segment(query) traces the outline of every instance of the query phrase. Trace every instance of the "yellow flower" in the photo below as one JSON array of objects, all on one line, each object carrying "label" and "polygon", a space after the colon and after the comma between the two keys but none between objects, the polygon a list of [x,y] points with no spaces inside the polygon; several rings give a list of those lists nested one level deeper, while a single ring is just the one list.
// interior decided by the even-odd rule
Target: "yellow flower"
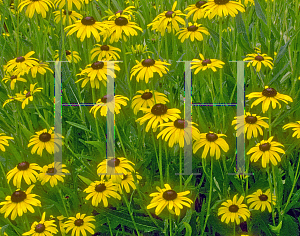
[{"label": "yellow flower", "polygon": [[[71,62],[78,63],[80,60],[81,62],[81,59],[78,52],[76,51],[72,51],[66,50],[65,53],[66,58],[71,64]],[[55,50],[56,55],[55,53],[54,58],[57,60],[55,61],[59,61],[59,51],[57,50]]]},{"label": "yellow flower", "polygon": [[177,38],[181,39],[181,43],[182,43],[188,38],[190,38],[192,42],[196,39],[196,40],[201,41],[203,41],[203,34],[209,35],[209,33],[205,27],[201,27],[201,24],[193,23],[189,22],[187,28],[181,28],[181,31],[180,31],[175,34],[180,36]]},{"label": "yellow flower", "polygon": [[22,10],[26,5],[27,7],[25,14],[30,18],[32,18],[36,10],[37,14],[41,14],[43,18],[46,18],[46,13],[50,10],[48,9],[54,7],[54,5],[51,0],[22,0],[19,5],[18,8],[19,11],[23,11]]},{"label": "yellow flower", "polygon": [[268,54],[253,53],[255,54],[248,54],[245,56],[247,57],[242,60],[245,61],[251,61],[247,63],[247,67],[249,67],[251,64],[254,68],[256,65],[256,70],[258,73],[261,69],[261,66],[264,65],[266,67],[270,67],[268,68],[273,69],[274,64],[273,63],[271,60],[274,60],[270,57],[266,55]]},{"label": "yellow flower", "polygon": [[25,107],[25,105],[28,105],[29,101],[33,101],[33,94],[37,92],[42,92],[40,91],[44,88],[40,87],[35,89],[36,88],[34,88],[37,83],[33,84],[30,84],[30,91],[24,90],[22,95],[22,93],[16,93],[16,97],[15,99],[22,102],[22,109],[26,108]]},{"label": "yellow flower", "polygon": [[152,53],[153,55],[153,52],[152,51],[148,51],[147,46],[146,44],[142,45],[143,44],[138,44],[136,45],[131,45],[131,52],[127,52],[124,54],[139,54],[137,55],[141,54],[140,55],[147,53]]},{"label": "yellow flower", "polygon": [[[134,180],[134,178],[131,172],[127,172],[127,174],[123,174],[122,178],[118,184],[118,190],[122,195],[124,188],[127,193],[130,193],[130,187],[135,190],[136,188]],[[137,180],[137,184],[141,178],[142,180],[142,178],[136,171],[135,173]]]},{"label": "yellow flower", "polygon": [[9,146],[8,139],[14,140],[13,139],[15,138],[8,136],[7,137],[4,133],[0,133],[0,150],[4,152],[5,152],[5,149],[4,145],[7,146]]},{"label": "yellow flower", "polygon": [[292,136],[293,137],[295,137],[297,135],[298,140],[300,137],[300,121],[297,121],[297,123],[289,123],[283,126],[283,129],[292,128],[294,128],[291,130],[295,131]]},{"label": "yellow flower", "polygon": [[[55,17],[54,19],[55,23],[59,24],[62,19],[62,24],[65,25],[67,24],[67,18],[68,20],[68,23],[69,25],[75,23],[77,21],[82,19],[83,17],[82,15],[73,10],[69,10],[68,12],[66,10],[62,10],[62,12],[60,11],[55,11],[53,12]],[[68,14],[68,18],[67,17],[67,12]],[[69,0],[67,1],[69,2]],[[72,2],[71,0],[70,1]]]},{"label": "yellow flower", "polygon": [[205,12],[204,8],[201,7],[208,2],[205,1],[198,1],[196,4],[190,5],[183,11],[188,11],[187,15],[186,16],[187,20],[192,14],[194,14],[193,19],[194,23],[195,22],[199,19],[204,18],[204,14]]},{"label": "yellow flower", "polygon": [[69,220],[64,223],[64,227],[66,228],[66,233],[68,233],[71,229],[72,231],[72,232],[71,236],[74,236],[76,233],[76,236],[78,236],[81,234],[85,236],[87,230],[90,234],[94,234],[95,225],[89,222],[94,221],[96,221],[94,216],[86,216],[86,214],[82,214],[78,213],[77,212],[76,217],[70,217],[67,219]]},{"label": "yellow flower", "polygon": [[57,185],[58,183],[58,181],[64,182],[63,176],[64,177],[66,176],[62,173],[71,173],[66,169],[63,168],[67,166],[66,165],[59,162],[53,162],[52,164],[46,165],[42,168],[41,172],[38,177],[41,182],[41,185],[43,185],[47,182],[50,182],[51,187],[53,187]]},{"label": "yellow flower", "polygon": [[16,89],[15,88],[15,85],[17,81],[23,82],[27,82],[27,80],[23,78],[22,79],[20,74],[15,75],[11,72],[10,72],[6,74],[2,80],[2,81],[6,82],[4,83],[10,82],[11,91],[12,90]]},{"label": "yellow flower", "polygon": [[74,4],[79,11],[80,9],[82,4],[82,0],[54,0],[54,2],[55,6],[59,8],[60,9],[62,9],[66,4],[66,3],[68,4],[67,9],[71,10],[73,5]]},{"label": "yellow flower", "polygon": [[42,75],[44,75],[46,72],[46,70],[50,71],[53,74],[54,73],[50,67],[49,68],[49,63],[40,61],[39,64],[35,65],[34,66],[29,68],[29,69],[31,72],[32,77],[35,78],[36,78],[36,74],[38,73]]},{"label": "yellow flower", "polygon": [[120,59],[120,57],[118,53],[116,51],[122,52],[121,51],[119,48],[114,47],[110,45],[103,45],[97,44],[94,46],[99,46],[91,50],[91,60],[92,60],[98,55],[97,61],[105,60],[109,60],[108,61],[112,59],[116,60]]},{"label": "yellow flower", "polygon": [[272,204],[271,201],[271,193],[269,188],[264,194],[261,189],[258,189],[257,191],[252,194],[247,196],[246,198],[250,198],[247,201],[248,204],[250,204],[249,208],[256,210],[260,210],[259,209],[263,212],[266,208],[271,214],[272,210],[271,204],[274,205],[276,204],[276,197],[273,193],[272,196]]},{"label": "yellow flower", "polygon": [[58,233],[57,227],[55,224],[55,220],[51,220],[47,221],[45,219],[45,213],[46,215],[45,211],[42,216],[42,218],[40,222],[35,221],[31,226],[31,227],[30,231],[27,232],[22,234],[22,235],[41,236],[51,236]]},{"label": "yellow flower", "polygon": [[220,17],[226,16],[229,15],[233,17],[235,17],[238,13],[239,11],[243,13],[245,10],[244,5],[239,2],[227,0],[208,0],[208,2],[202,6],[205,11],[205,16],[204,14],[205,19],[207,16],[210,20],[211,19],[217,15]]},{"label": "yellow flower", "polygon": [[205,59],[203,55],[200,52],[199,54],[201,60],[195,59],[192,60],[191,65],[191,69],[196,69],[194,73],[195,74],[197,74],[200,70],[205,71],[206,69],[210,69],[214,71],[212,72],[216,72],[218,70],[215,68],[223,68],[223,66],[225,63],[217,59]]}]

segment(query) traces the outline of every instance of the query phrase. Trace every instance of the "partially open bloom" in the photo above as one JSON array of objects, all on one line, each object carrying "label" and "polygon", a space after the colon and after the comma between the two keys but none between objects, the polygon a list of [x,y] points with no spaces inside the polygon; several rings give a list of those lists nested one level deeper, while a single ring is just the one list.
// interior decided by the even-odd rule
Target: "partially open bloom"
[{"label": "partially open bloom", "polygon": [[298,140],[300,137],[300,121],[297,121],[297,123],[289,123],[283,126],[283,129],[292,128],[294,128],[291,130],[295,131],[292,136],[293,137],[295,137],[297,135]]},{"label": "partially open bloom", "polygon": [[0,133],[0,150],[4,152],[5,152],[5,147],[3,146],[9,146],[8,139],[14,140],[13,139],[15,138],[8,136],[7,137],[4,133]]},{"label": "partially open bloom", "polygon": [[278,102],[279,108],[281,108],[281,104],[277,101],[279,100],[285,102],[287,105],[289,100],[289,102],[293,102],[292,98],[290,96],[281,94],[277,92],[274,88],[270,88],[269,86],[265,86],[265,89],[261,92],[253,92],[248,95],[245,96],[250,99],[252,98],[256,98],[257,97],[258,99],[252,103],[251,108],[254,106],[258,105],[261,101],[262,103],[262,110],[264,114],[267,110],[268,110],[271,103],[272,103],[272,108],[275,109]]},{"label": "partially open bloom", "polygon": [[35,78],[36,78],[37,73],[38,73],[42,75],[44,75],[47,71],[47,70],[51,72],[52,74],[54,73],[50,67],[49,68],[49,63],[45,62],[39,61],[39,64],[35,65],[34,66],[29,68],[29,69],[31,72],[32,77]]},{"label": "partially open bloom", "polygon": [[152,53],[153,55],[153,52],[152,51],[148,51],[147,45],[145,44],[137,44],[135,45],[131,45],[131,51],[124,53],[127,54],[134,54],[141,55],[147,53]]},{"label": "partially open bloom", "polygon": [[57,227],[55,223],[55,220],[50,220],[46,221],[45,218],[46,213],[44,212],[42,216],[41,221],[37,222],[36,220],[31,226],[31,227],[30,231],[27,232],[22,234],[22,235],[41,236],[51,236],[58,233]]},{"label": "partially open bloom", "polygon": [[197,74],[200,70],[205,71],[206,69],[210,69],[214,71],[212,72],[216,72],[218,70],[215,68],[223,68],[223,66],[225,63],[217,59],[205,59],[203,55],[200,52],[199,54],[201,60],[195,59],[192,60],[191,65],[191,69],[196,69],[194,73],[195,74]]},{"label": "partially open bloom", "polygon": [[[249,208],[251,209],[265,211],[267,208],[269,212],[272,212],[272,208],[271,204],[273,205],[273,207],[276,203],[276,195],[274,194],[272,194],[272,198],[271,197],[271,193],[269,188],[264,194],[261,189],[258,189],[257,191],[252,194],[247,196],[247,203],[250,204]],[[272,200],[272,204],[271,202],[271,198]]]},{"label": "partially open bloom", "polygon": [[275,167],[279,161],[280,162],[281,162],[281,158],[278,153],[286,154],[285,153],[285,151],[279,147],[277,146],[284,146],[278,142],[274,141],[272,141],[274,137],[272,136],[267,140],[263,140],[254,147],[251,148],[247,153],[247,155],[253,154],[252,155],[250,159],[251,162],[257,162],[261,157],[262,161],[262,168],[266,168],[268,163],[271,162]]},{"label": "partially open bloom", "polygon": [[182,207],[185,206],[191,208],[191,203],[192,205],[193,201],[186,197],[184,197],[190,193],[190,191],[178,192],[178,194],[175,190],[171,189],[170,185],[168,184],[164,184],[165,189],[164,187],[162,190],[159,186],[155,188],[159,191],[150,194],[150,197],[154,197],[153,198],[150,203],[147,207],[147,209],[150,209],[156,207],[155,212],[156,215],[158,215],[163,211],[166,206],[170,213],[174,214],[173,208],[175,209],[175,213],[176,215],[180,215],[180,210],[184,208]]},{"label": "partially open bloom", "polygon": [[25,14],[30,18],[32,18],[36,10],[37,14],[41,14],[43,18],[46,18],[46,13],[50,10],[48,9],[54,7],[54,5],[52,1],[50,0],[22,0],[19,5],[18,8],[19,11],[23,11],[22,10],[26,5],[27,7]]},{"label": "partially open bloom", "polygon": [[26,88],[23,92],[23,94],[21,93],[16,93],[16,97],[15,99],[22,102],[22,109],[26,108],[25,107],[25,105],[28,105],[29,101],[33,102],[33,94],[35,94],[37,92],[42,92],[40,91],[44,88],[41,87],[35,88],[35,86],[37,83],[33,84],[30,84],[30,91],[27,91]]},{"label": "partially open bloom", "polygon": [[[66,59],[71,63],[71,62],[78,63],[80,60],[81,62],[81,59],[78,52],[77,51],[73,51],[67,50],[65,52]],[[57,50],[56,49],[54,57],[57,60],[55,61],[59,61],[59,51]]]},{"label": "partially open bloom", "polygon": [[[55,11],[53,12],[55,17],[54,19],[55,23],[59,24],[61,20],[63,25],[66,25],[68,21],[68,25],[74,24],[77,21],[82,19],[83,17],[82,15],[73,10],[69,10],[68,12],[66,10],[62,10],[62,14],[61,11]],[[68,18],[67,19],[67,15],[68,13]],[[68,1],[69,3],[69,0]]]},{"label": "partially open bloom", "polygon": [[251,64],[254,68],[256,65],[256,70],[258,73],[261,69],[263,64],[266,67],[270,67],[268,68],[273,69],[274,64],[273,64],[272,60],[274,60],[266,54],[255,53],[253,54],[248,54],[245,56],[247,57],[242,60],[245,61],[251,61],[247,63],[247,67],[249,67]]},{"label": "partially open bloom", "polygon": [[196,2],[196,4],[190,5],[183,11],[188,11],[187,15],[186,16],[187,20],[192,14],[194,14],[193,19],[194,23],[195,22],[199,19],[204,18],[204,15],[205,11],[203,7],[202,6],[208,2],[206,1],[200,1]]},{"label": "partially open bloom", "polygon": [[80,9],[82,5],[83,1],[79,0],[54,0],[54,2],[55,6],[59,8],[60,9],[65,8],[63,7],[67,4],[68,5],[67,8],[69,10],[73,9],[73,4],[75,5],[78,10],[80,10]]},{"label": "partially open bloom", "polygon": [[[127,172],[127,174],[123,174],[122,178],[118,184],[118,191],[121,193],[123,193],[125,188],[125,191],[128,193],[130,193],[130,187],[135,190],[136,188],[136,186],[134,180],[133,174],[131,172]],[[137,181],[138,183],[141,178],[142,180],[142,177],[136,172],[135,171],[135,175],[137,179]]]},{"label": "partially open bloom", "polygon": [[123,10],[118,10],[117,12],[113,12],[113,11],[109,9],[104,12],[108,14],[108,16],[104,16],[103,19],[109,18],[107,19],[109,20],[114,20],[119,17],[122,16],[120,17],[124,16],[127,17],[131,20],[132,20],[136,17],[134,17],[134,13],[136,13],[137,12],[132,9],[136,9],[135,8],[134,6],[129,6],[127,7]]},{"label": "partially open bloom", "polygon": [[67,166],[66,165],[59,162],[54,162],[50,164],[43,166],[41,172],[38,177],[41,182],[41,185],[43,185],[47,182],[50,182],[51,187],[53,187],[57,185],[58,183],[58,181],[64,182],[64,181],[63,177],[67,176],[63,173],[71,173],[66,169],[63,168]]},{"label": "partially open bloom", "polygon": [[69,217],[67,221],[64,223],[64,228],[66,228],[66,233],[67,233],[72,230],[71,236],[74,236],[76,233],[76,236],[82,235],[86,235],[86,231],[87,231],[91,234],[94,234],[95,225],[90,222],[92,221],[96,221],[94,216],[86,216],[86,214],[83,214],[77,213],[75,217]]},{"label": "partially open bloom", "polygon": [[201,41],[203,40],[203,34],[208,35],[209,35],[209,33],[205,27],[201,27],[201,24],[193,23],[189,22],[188,25],[189,26],[185,28],[181,28],[181,30],[175,34],[178,35],[178,39],[181,39],[181,43],[183,43],[186,39],[191,38],[189,39],[193,42],[196,38],[196,40]]},{"label": "partially open bloom", "polygon": [[11,91],[12,90],[16,89],[15,88],[15,84],[19,81],[22,82],[27,82],[27,80],[23,78],[22,78],[20,74],[15,75],[11,72],[9,73],[8,73],[3,77],[2,81],[6,82],[4,83],[10,82]]},{"label": "partially open bloom", "polygon": [[202,6],[204,8],[205,12],[205,13],[204,17],[208,17],[210,19],[214,18],[217,14],[220,18],[221,17],[229,15],[233,17],[235,17],[238,13],[239,11],[243,13],[245,10],[244,5],[239,2],[228,0],[208,0],[208,2]]},{"label": "partially open bloom", "polygon": [[104,45],[96,44],[94,49],[91,50],[91,61],[92,59],[93,61],[96,56],[98,61],[105,60],[107,60],[108,61],[112,59],[116,61],[117,60],[121,58],[117,52],[117,51],[120,52],[122,51],[118,48],[114,47],[110,45]]}]

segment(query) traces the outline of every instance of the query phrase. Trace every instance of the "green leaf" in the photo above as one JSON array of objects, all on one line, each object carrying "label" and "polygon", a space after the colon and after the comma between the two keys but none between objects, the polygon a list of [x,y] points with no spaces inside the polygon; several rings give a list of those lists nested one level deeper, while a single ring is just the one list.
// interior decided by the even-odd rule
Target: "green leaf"
[{"label": "green leaf", "polygon": [[298,204],[298,202],[300,198],[300,188],[293,196],[291,199],[291,200],[290,204],[289,202],[287,207],[285,211],[286,212],[288,212],[292,207],[293,209],[293,207],[297,202]]},{"label": "green leaf", "polygon": [[284,214],[283,221],[282,228],[281,228],[279,236],[288,236],[286,235],[293,236],[299,236],[299,230],[298,225],[293,217],[290,216],[286,214],[285,216]]},{"label": "green leaf", "polygon": [[280,222],[277,226],[273,226],[269,224],[269,226],[272,232],[276,233],[277,235],[280,231],[282,226],[282,221],[280,221]]},{"label": "green leaf", "polygon": [[178,231],[181,232],[184,228],[184,223],[189,223],[191,219],[192,215],[192,213],[193,213],[191,209],[188,209],[185,216],[181,221],[178,226],[179,227]]},{"label": "green leaf", "polygon": [[87,178],[80,175],[77,176],[86,184],[89,185],[93,182],[91,180]]},{"label": "green leaf", "polygon": [[191,224],[186,223],[188,222],[183,222],[184,226],[185,226],[186,230],[185,236],[191,236],[192,234],[192,229],[190,225]]},{"label": "green leaf", "polygon": [[267,24],[267,22],[266,17],[263,11],[262,10],[261,6],[258,0],[254,0],[255,2],[255,10],[257,17],[263,21],[266,26]]},{"label": "green leaf", "polygon": [[239,15],[238,13],[235,19],[236,19],[237,32],[239,36],[241,34],[249,47],[250,47],[249,45],[249,41],[248,36],[246,30],[246,29],[242,16],[242,15],[239,11]]},{"label": "green leaf", "polygon": [[185,189],[191,180],[193,176],[193,174],[191,174],[186,180],[184,184]]},{"label": "green leaf", "polygon": [[80,129],[94,134],[91,130],[88,129],[84,126],[73,122],[67,121],[65,122],[75,127]]},{"label": "green leaf", "polygon": [[286,44],[281,47],[278,54],[277,55],[275,63],[274,61],[274,67],[277,63],[281,62],[280,61],[286,53],[288,49],[288,46],[291,41],[290,39]]},{"label": "green leaf", "polygon": [[104,144],[104,142],[96,141],[85,141],[85,143],[90,144],[97,148],[100,153],[103,153],[106,149],[106,147],[104,147],[105,142]]}]

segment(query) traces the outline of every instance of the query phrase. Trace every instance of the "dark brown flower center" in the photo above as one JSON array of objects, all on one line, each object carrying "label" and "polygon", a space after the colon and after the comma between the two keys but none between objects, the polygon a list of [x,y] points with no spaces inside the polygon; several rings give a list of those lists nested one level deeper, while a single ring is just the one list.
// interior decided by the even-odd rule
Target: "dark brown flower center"
[{"label": "dark brown flower center", "polygon": [[142,94],[141,98],[145,100],[151,99],[153,96],[154,95],[150,92],[146,92]]},{"label": "dark brown flower center", "polygon": [[151,113],[157,116],[158,116],[166,114],[168,109],[166,105],[162,104],[158,103],[160,104],[155,104],[151,109]]},{"label": "dark brown flower center", "polygon": [[24,201],[26,199],[27,195],[26,193],[20,190],[16,191],[11,195],[11,201],[15,203],[18,203]]},{"label": "dark brown flower center", "polygon": [[197,9],[198,8],[202,8],[200,7],[202,6],[206,3],[208,2],[204,1],[198,1],[196,4]]},{"label": "dark brown flower center", "polygon": [[84,223],[85,222],[81,219],[78,219],[74,221],[75,226],[79,226],[78,227],[83,225]]},{"label": "dark brown flower center", "polygon": [[36,224],[35,230],[37,233],[41,233],[45,231],[45,225],[43,224],[38,224],[37,226]]},{"label": "dark brown flower center", "polygon": [[205,66],[207,66],[207,64],[211,64],[211,60],[210,59],[206,59],[202,61],[202,65]]},{"label": "dark brown flower center", "polygon": [[104,183],[102,183],[95,186],[95,191],[98,192],[102,192],[106,190],[106,187]]},{"label": "dark brown flower center", "polygon": [[120,162],[121,161],[117,158],[113,158],[115,159],[111,159],[107,161],[107,165],[111,167],[115,167],[119,166]]},{"label": "dark brown flower center", "polygon": [[27,92],[25,96],[26,96],[26,98],[30,97],[31,96],[31,92],[29,92],[31,91]]},{"label": "dark brown flower center", "polygon": [[[64,11],[64,15],[67,15],[67,11],[65,9]],[[72,13],[72,11],[68,11],[68,15],[71,15]]]},{"label": "dark brown flower center", "polygon": [[186,121],[182,119],[178,119],[174,121],[174,125],[176,128],[183,129],[186,127],[187,127],[187,121]]},{"label": "dark brown flower center", "polygon": [[273,97],[277,95],[277,91],[275,89],[271,88],[267,88],[262,91],[262,95],[268,97]]},{"label": "dark brown flower center", "polygon": [[22,162],[18,164],[17,167],[19,170],[27,170],[29,168],[30,164],[27,162]]},{"label": "dark brown flower center", "polygon": [[84,17],[81,21],[82,24],[85,25],[92,25],[96,23],[94,22],[96,22],[94,18],[90,16],[86,16],[88,17]]},{"label": "dark brown flower center", "polygon": [[239,208],[237,205],[231,205],[229,208],[230,213],[231,212],[235,212],[233,213],[238,212]]},{"label": "dark brown flower center", "polygon": [[128,24],[128,20],[124,17],[117,17],[119,18],[115,19],[115,24],[119,26],[124,26]]},{"label": "dark brown flower center", "polygon": [[109,51],[109,46],[105,45],[103,45],[99,48],[103,51]]},{"label": "dark brown flower center", "polygon": [[51,137],[51,134],[47,133],[43,133],[39,135],[39,140],[43,142],[47,142],[50,141]]},{"label": "dark brown flower center", "polygon": [[259,199],[262,201],[267,201],[268,200],[268,196],[264,194],[263,194],[259,196]]},{"label": "dark brown flower center", "polygon": [[214,0],[215,3],[219,5],[224,5],[228,3],[230,1],[228,0]]},{"label": "dark brown flower center", "polygon": [[66,56],[71,55],[71,52],[68,50],[66,50]]},{"label": "dark brown flower center", "polygon": [[[174,12],[175,11],[169,11],[165,13],[165,16],[168,18],[172,18],[172,16]],[[174,15],[175,17],[175,14]]]},{"label": "dark brown flower center", "polygon": [[247,116],[245,119],[246,123],[253,124],[255,124],[257,121],[257,117],[255,116]]},{"label": "dark brown flower center", "polygon": [[25,59],[22,55],[21,57],[17,57],[16,60],[16,62],[20,63],[18,62],[24,62],[25,60]]},{"label": "dark brown flower center", "polygon": [[106,95],[101,98],[101,102],[104,103],[111,102],[113,100],[113,96],[109,95]]},{"label": "dark brown flower center", "polygon": [[255,60],[262,61],[265,59],[261,56],[259,55],[255,57]]},{"label": "dark brown flower center", "polygon": [[163,193],[163,198],[166,200],[173,200],[177,198],[177,193],[173,190],[168,190]]},{"label": "dark brown flower center", "polygon": [[271,146],[271,144],[269,143],[265,143],[261,145],[259,145],[259,149],[264,152],[267,151],[269,151]]},{"label": "dark brown flower center", "polygon": [[217,140],[218,138],[218,136],[214,133],[207,133],[206,135],[206,139],[211,142],[213,142]]},{"label": "dark brown flower center", "polygon": [[193,31],[193,32],[197,30],[199,28],[197,26],[193,25],[192,25],[188,27],[187,28],[188,31]]},{"label": "dark brown flower center", "polygon": [[142,61],[142,65],[145,67],[149,67],[154,65],[155,64],[155,60],[151,59],[146,59]]},{"label": "dark brown flower center", "polygon": [[104,67],[104,63],[102,62],[97,61],[95,62],[90,66],[95,70],[98,70],[103,68]]},{"label": "dark brown flower center", "polygon": [[55,175],[57,172],[56,168],[48,168],[47,172],[45,173],[48,173],[50,175]]},{"label": "dark brown flower center", "polygon": [[121,180],[126,180],[128,176],[128,175],[123,174],[123,179]]},{"label": "dark brown flower center", "polygon": [[17,78],[17,76],[15,75],[13,75],[9,78],[12,80]]}]

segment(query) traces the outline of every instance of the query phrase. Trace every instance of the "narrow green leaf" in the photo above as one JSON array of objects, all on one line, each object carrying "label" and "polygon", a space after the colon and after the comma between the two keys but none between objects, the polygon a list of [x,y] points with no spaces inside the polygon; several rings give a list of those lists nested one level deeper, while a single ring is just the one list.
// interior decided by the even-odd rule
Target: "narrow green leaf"
[{"label": "narrow green leaf", "polygon": [[185,236],[191,236],[192,234],[192,229],[190,225],[191,224],[186,223],[188,222],[183,222],[184,226],[185,226],[186,230]]},{"label": "narrow green leaf", "polygon": [[93,133],[92,131],[88,129],[84,126],[73,122],[67,121],[65,122],[75,127],[88,132]]},{"label": "narrow green leaf", "polygon": [[264,13],[258,0],[254,0],[255,2],[255,10],[257,17],[263,21],[266,26],[267,24],[267,22],[266,17]]},{"label": "narrow green leaf", "polygon": [[87,178],[80,175],[77,176],[86,184],[89,185],[93,182],[91,180]]},{"label": "narrow green leaf", "polygon": [[286,53],[288,49],[288,46],[291,41],[290,39],[286,44],[281,47],[278,54],[277,55],[275,63],[274,61],[274,66],[276,66],[276,64],[280,62],[280,61]]}]

